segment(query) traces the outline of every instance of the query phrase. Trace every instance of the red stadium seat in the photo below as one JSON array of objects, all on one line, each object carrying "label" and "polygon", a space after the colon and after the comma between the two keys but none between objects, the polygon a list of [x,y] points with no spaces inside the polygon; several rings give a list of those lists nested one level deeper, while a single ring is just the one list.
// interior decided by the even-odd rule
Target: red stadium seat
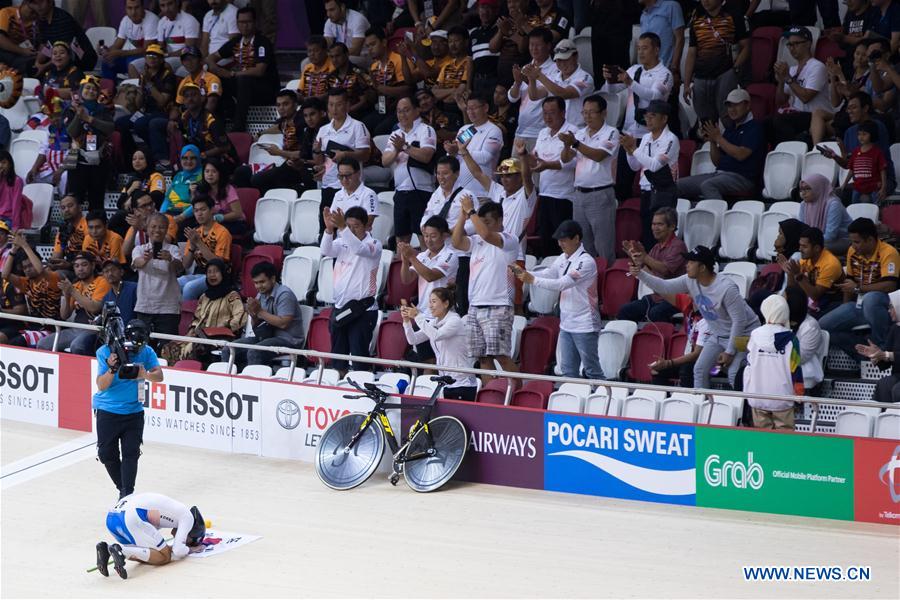
[{"label": "red stadium seat", "polygon": [[[389,267],[387,283],[387,290],[384,302],[387,307],[394,308],[401,306],[401,299],[407,300],[407,302],[412,303],[412,299],[416,297],[418,292],[418,287],[417,278],[408,284],[403,283],[401,277],[401,271],[404,263],[400,260],[393,260]],[[427,303],[429,299],[419,299],[420,304]]]},{"label": "red stadium seat", "polygon": [[815,50],[815,58],[824,63],[828,58],[832,58],[836,61],[845,57],[846,55],[845,51],[836,42],[823,35],[818,38]]},{"label": "red stadium seat", "polygon": [[675,359],[684,355],[684,353],[688,337],[686,333],[682,332],[677,332],[670,338],[668,346],[667,355],[667,359]]},{"label": "red stadium seat", "polygon": [[378,357],[387,360],[403,360],[409,347],[406,338],[402,322],[392,321],[383,321],[378,329],[376,349]]},{"label": "red stadium seat", "polygon": [[633,381],[648,383],[653,379],[648,364],[666,356],[667,345],[665,338],[650,326],[642,329],[636,333],[632,339],[628,375]]},{"label": "red stadium seat", "polygon": [[485,404],[504,405],[505,401],[505,392],[493,389],[481,389],[476,396],[476,402]]},{"label": "red stadium seat", "polygon": [[243,258],[241,284],[241,294],[245,297],[255,297],[257,293],[252,281],[251,271],[256,264],[267,261],[273,263],[277,272],[281,271],[283,260],[283,250],[281,246],[273,245],[258,245]]},{"label": "red stadium seat", "polygon": [[256,206],[260,196],[259,191],[255,188],[237,188],[237,192],[245,218],[250,230],[253,230],[254,226],[254,219],[256,210]]},{"label": "red stadium seat", "polygon": [[235,148],[239,160],[241,164],[247,164],[249,161],[250,148],[253,143],[253,138],[249,133],[243,132],[231,132],[226,134]]},{"label": "red stadium seat", "polygon": [[663,337],[668,348],[668,343],[675,331],[675,326],[669,322],[656,321],[648,323],[649,324],[644,327],[657,333]]},{"label": "red stadium seat", "polygon": [[694,153],[696,150],[696,142],[689,139],[685,139],[679,141],[678,173],[680,177],[685,177],[690,175],[692,161]]},{"label": "red stadium seat", "polygon": [[895,204],[884,207],[881,212],[881,221],[892,230],[895,236],[900,236],[900,204]]},{"label": "red stadium seat", "polygon": [[628,276],[628,271],[616,268],[612,268],[606,271],[603,284],[603,290],[601,310],[602,315],[608,318],[615,318],[620,308],[625,304],[635,299],[637,288],[637,280],[633,277]]},{"label": "red stadium seat", "polygon": [[612,269],[627,270],[629,269],[630,263],[628,258],[617,258],[613,263],[608,269]]},{"label": "red stadium seat", "polygon": [[639,210],[641,201],[639,197],[632,197],[634,198],[629,198],[623,201],[619,206],[625,208],[630,208]]},{"label": "red stadium seat", "polygon": [[641,218],[639,209],[621,206],[616,211],[615,236],[615,251],[617,257],[624,257],[625,255],[622,245],[623,240],[640,240],[642,237],[642,229]]},{"label": "red stadium seat", "polygon": [[595,260],[597,267],[597,294],[598,298],[602,298],[603,278],[608,267],[608,260],[604,257],[596,257]]},{"label": "red stadium seat", "polygon": [[540,380],[528,380],[524,382],[522,389],[539,393],[547,397],[554,391],[554,387],[553,382]]},{"label": "red stadium seat", "polygon": [[196,309],[198,304],[198,300],[183,300],[181,307],[181,316],[179,326],[179,335],[186,335],[193,320]]},{"label": "red stadium seat", "polygon": [[387,322],[398,322],[402,323],[402,316],[399,311],[394,311],[388,313],[384,321]]},{"label": "red stadium seat", "polygon": [[514,393],[511,399],[511,405],[514,406],[546,410],[548,401],[548,397],[538,392],[527,389],[520,389]]},{"label": "red stadium seat", "polygon": [[[751,32],[751,78],[754,83],[768,82],[772,80],[772,67],[777,56],[778,43],[782,34],[782,29],[778,27],[758,27]],[[755,118],[760,118],[757,114]]]},{"label": "red stadium seat", "polygon": [[555,351],[560,329],[560,321],[558,317],[550,315],[543,315],[534,319],[531,324],[549,329],[553,335],[552,342],[552,349]]},{"label": "red stadium seat", "polygon": [[230,263],[232,271],[232,277],[236,283],[242,272],[243,256],[243,250],[241,246],[233,243],[230,250]]},{"label": "red stadium seat", "polygon": [[747,90],[751,97],[751,109],[755,119],[761,120],[775,113],[775,97],[776,85],[769,83],[754,83],[747,86]]},{"label": "red stadium seat", "polygon": [[[331,352],[331,341],[329,325],[331,312],[332,308],[327,308],[322,310],[319,314],[315,315],[311,321],[306,341],[307,349],[320,352]],[[325,363],[327,364],[331,361],[325,358]]]},{"label": "red stadium seat", "polygon": [[542,374],[546,373],[550,365],[551,360],[555,354],[554,333],[550,328],[532,323],[525,327],[521,335],[520,370],[525,373]]},{"label": "red stadium seat", "polygon": [[172,366],[175,368],[199,371],[203,371],[203,366],[201,362],[196,360],[179,360]]}]

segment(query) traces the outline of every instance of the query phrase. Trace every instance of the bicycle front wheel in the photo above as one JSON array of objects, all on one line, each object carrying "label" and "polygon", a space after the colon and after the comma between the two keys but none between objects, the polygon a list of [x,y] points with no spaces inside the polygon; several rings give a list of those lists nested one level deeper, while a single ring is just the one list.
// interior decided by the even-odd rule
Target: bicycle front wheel
[{"label": "bicycle front wheel", "polygon": [[[405,462],[403,472],[408,486],[418,492],[429,492],[438,489],[453,477],[463,461],[468,445],[467,432],[464,426],[457,418],[449,416],[440,416],[429,421],[427,425],[433,441],[433,446],[429,445],[428,433],[421,427],[409,442],[406,452],[407,457],[424,456]],[[426,455],[431,446],[435,452],[430,456]]]},{"label": "bicycle front wheel", "polygon": [[348,490],[360,485],[372,476],[381,461],[385,447],[384,432],[380,423],[374,418],[353,446],[348,451],[347,447],[354,435],[359,431],[367,416],[363,413],[351,413],[340,418],[330,425],[323,434],[317,446],[315,465],[317,475],[326,486],[336,490]]}]

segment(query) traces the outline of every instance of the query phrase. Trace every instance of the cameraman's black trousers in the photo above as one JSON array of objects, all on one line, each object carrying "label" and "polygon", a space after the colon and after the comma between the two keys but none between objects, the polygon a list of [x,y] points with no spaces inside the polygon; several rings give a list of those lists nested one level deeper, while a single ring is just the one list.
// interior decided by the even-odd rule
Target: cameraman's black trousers
[{"label": "cameraman's black trousers", "polygon": [[96,421],[98,456],[120,493],[120,498],[133,493],[135,484],[144,424],[144,411],[128,414],[118,414],[97,409],[96,414]]}]

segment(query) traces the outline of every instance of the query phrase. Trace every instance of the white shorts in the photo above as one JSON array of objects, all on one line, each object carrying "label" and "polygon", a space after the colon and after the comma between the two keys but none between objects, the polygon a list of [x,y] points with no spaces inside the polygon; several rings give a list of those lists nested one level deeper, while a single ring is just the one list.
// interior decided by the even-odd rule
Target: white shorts
[{"label": "white shorts", "polygon": [[137,509],[127,506],[122,510],[112,510],[108,512],[106,523],[107,528],[120,544],[130,545],[160,550],[167,544],[157,528],[150,523],[145,509]]}]

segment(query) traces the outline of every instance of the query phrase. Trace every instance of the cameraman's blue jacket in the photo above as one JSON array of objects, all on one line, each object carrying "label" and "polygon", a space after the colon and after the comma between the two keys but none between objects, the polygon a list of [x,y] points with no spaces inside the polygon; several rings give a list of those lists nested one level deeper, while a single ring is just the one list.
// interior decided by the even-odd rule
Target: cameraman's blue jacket
[{"label": "cameraman's blue jacket", "polygon": [[[92,408],[118,414],[130,414],[143,411],[143,405],[138,397],[139,385],[139,380],[121,380],[117,372],[111,384],[106,390],[99,391],[93,395]],[[147,372],[159,366],[157,355],[153,349],[145,345],[133,358],[129,356],[133,364],[141,364]],[[96,351],[96,357],[98,361],[98,377],[110,371],[107,361],[112,351],[108,345],[103,345]],[[144,384],[141,379],[140,384]]]}]

